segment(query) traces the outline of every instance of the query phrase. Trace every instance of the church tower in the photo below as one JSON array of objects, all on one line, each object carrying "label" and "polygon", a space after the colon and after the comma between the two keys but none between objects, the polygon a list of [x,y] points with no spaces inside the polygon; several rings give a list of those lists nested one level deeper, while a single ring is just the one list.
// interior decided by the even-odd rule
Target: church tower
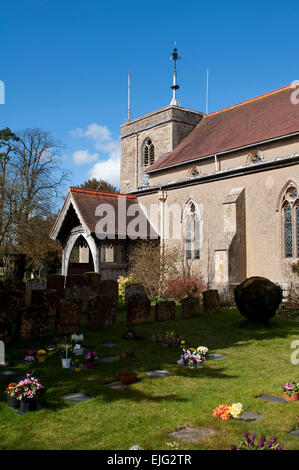
[{"label": "church tower", "polygon": [[121,172],[120,191],[124,193],[136,190],[137,188],[146,184],[144,174],[144,170],[160,157],[172,151],[194,128],[203,117],[203,113],[183,108],[179,104],[177,100],[176,93],[179,88],[177,84],[176,62],[180,57],[175,46],[171,58],[174,62],[173,83],[171,87],[173,91],[173,96],[170,105],[136,119],[129,120],[121,126]]}]

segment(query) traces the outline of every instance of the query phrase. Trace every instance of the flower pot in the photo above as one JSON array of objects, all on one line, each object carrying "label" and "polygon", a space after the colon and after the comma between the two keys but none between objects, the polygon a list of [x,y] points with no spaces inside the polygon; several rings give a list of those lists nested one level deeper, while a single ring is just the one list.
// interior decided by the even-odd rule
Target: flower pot
[{"label": "flower pot", "polygon": [[94,364],[94,361],[86,361],[86,367],[89,369],[93,368]]},{"label": "flower pot", "polygon": [[118,379],[124,384],[127,385],[129,385],[135,382],[137,378],[137,374],[134,372],[122,372],[117,374]]},{"label": "flower pot", "polygon": [[16,399],[16,397],[11,396],[7,394],[6,397],[7,398],[7,402],[8,406],[9,406],[15,409],[19,408],[20,404],[19,400]]},{"label": "flower pot", "polygon": [[35,411],[37,408],[37,402],[35,398],[31,398],[33,399],[23,399],[20,401],[20,405],[19,409],[20,413],[25,413],[29,411]]},{"label": "flower pot", "polygon": [[292,402],[297,401],[299,400],[299,392],[294,392],[290,394],[292,395],[288,396],[288,395],[285,391],[284,394],[284,400],[288,402]]},{"label": "flower pot", "polygon": [[71,358],[62,358],[62,368],[70,368],[71,364]]}]

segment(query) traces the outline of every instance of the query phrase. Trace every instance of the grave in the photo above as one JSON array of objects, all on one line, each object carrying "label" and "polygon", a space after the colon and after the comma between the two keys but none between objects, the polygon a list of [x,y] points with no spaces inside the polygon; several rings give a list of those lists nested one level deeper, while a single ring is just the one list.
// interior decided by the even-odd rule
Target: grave
[{"label": "grave", "polygon": [[295,429],[297,430],[294,430],[288,433],[290,436],[299,438],[299,429]]},{"label": "grave", "polygon": [[213,360],[218,360],[223,359],[227,357],[227,355],[223,355],[214,353],[215,354],[209,354],[208,353],[207,358],[215,359]]},{"label": "grave", "polygon": [[241,416],[237,419],[248,422],[260,420],[263,416],[261,415],[249,412],[243,412]]},{"label": "grave", "polygon": [[159,301],[156,303],[155,310],[155,321],[175,320],[175,308],[176,306],[174,301]]},{"label": "grave", "polygon": [[118,345],[118,343],[108,342],[109,343],[102,344],[102,346],[111,348]]},{"label": "grave", "polygon": [[118,381],[116,382],[114,382],[104,385],[114,390],[123,390],[128,388],[128,386],[124,385],[122,382]]},{"label": "grave", "polygon": [[195,428],[187,427],[183,427],[180,429],[169,433],[169,436],[173,437],[188,443],[195,443],[199,440],[206,437],[210,437],[216,435],[216,431],[210,429],[194,427]]},{"label": "grave", "polygon": [[172,374],[170,371],[162,370],[154,370],[152,371],[146,371],[145,374],[153,377],[160,378],[168,376]]},{"label": "grave", "polygon": [[261,396],[256,396],[257,399],[262,399],[267,401],[279,403],[284,404],[289,404],[283,398],[271,396],[269,395],[259,395]]},{"label": "grave", "polygon": [[73,393],[69,394],[61,396],[61,399],[68,401],[72,403],[79,403],[85,401],[86,401],[92,398],[88,395],[81,393]]},{"label": "grave", "polygon": [[136,293],[129,296],[127,303],[127,323],[144,323],[150,320],[150,308],[151,306],[149,298],[144,294],[140,293]]},{"label": "grave", "polygon": [[192,314],[198,315],[199,313],[199,306],[200,306],[198,297],[188,296],[184,298],[183,298],[181,302],[181,318],[190,318],[194,315]]},{"label": "grave", "polygon": [[115,356],[105,356],[99,359],[102,360],[104,362],[111,363],[115,361],[119,360],[119,357]]}]

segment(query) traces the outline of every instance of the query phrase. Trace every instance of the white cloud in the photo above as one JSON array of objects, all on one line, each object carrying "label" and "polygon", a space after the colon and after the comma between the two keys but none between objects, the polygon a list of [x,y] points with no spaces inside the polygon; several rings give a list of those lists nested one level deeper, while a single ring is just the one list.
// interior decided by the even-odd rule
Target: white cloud
[{"label": "white cloud", "polygon": [[95,153],[92,154],[87,151],[89,150],[78,150],[73,153],[73,159],[75,163],[79,165],[82,164],[90,163],[98,159],[98,155],[99,154]]},{"label": "white cloud", "polygon": [[89,171],[90,177],[94,177],[100,179],[104,179],[114,185],[119,186],[120,178],[120,141],[112,138],[110,130],[105,125],[103,126],[93,122],[84,129],[80,128],[71,131],[71,135],[75,137],[85,138],[91,141],[93,146],[96,151],[107,155],[101,157],[100,153],[90,153],[86,150],[81,150],[74,152],[73,157],[75,164],[90,163],[99,159]]},{"label": "white cloud", "polygon": [[103,179],[116,186],[119,186],[120,182],[120,160],[107,159],[108,160],[97,162],[89,172],[91,178]]}]

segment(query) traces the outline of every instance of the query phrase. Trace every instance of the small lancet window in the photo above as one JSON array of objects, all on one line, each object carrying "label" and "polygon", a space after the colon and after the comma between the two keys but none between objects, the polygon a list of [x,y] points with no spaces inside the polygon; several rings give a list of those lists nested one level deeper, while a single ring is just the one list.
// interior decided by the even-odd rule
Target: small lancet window
[{"label": "small lancet window", "polygon": [[293,185],[291,185],[285,190],[281,205],[281,210],[283,234],[283,252],[285,258],[299,258],[299,204],[298,189]]},{"label": "small lancet window", "polygon": [[197,208],[193,202],[190,202],[185,210],[184,222],[185,236],[185,254],[186,260],[196,260],[200,259],[200,219]]},{"label": "small lancet window", "polygon": [[154,146],[151,140],[152,139],[148,139],[145,144],[144,149],[144,166],[146,167],[153,164],[155,160],[155,155]]}]

